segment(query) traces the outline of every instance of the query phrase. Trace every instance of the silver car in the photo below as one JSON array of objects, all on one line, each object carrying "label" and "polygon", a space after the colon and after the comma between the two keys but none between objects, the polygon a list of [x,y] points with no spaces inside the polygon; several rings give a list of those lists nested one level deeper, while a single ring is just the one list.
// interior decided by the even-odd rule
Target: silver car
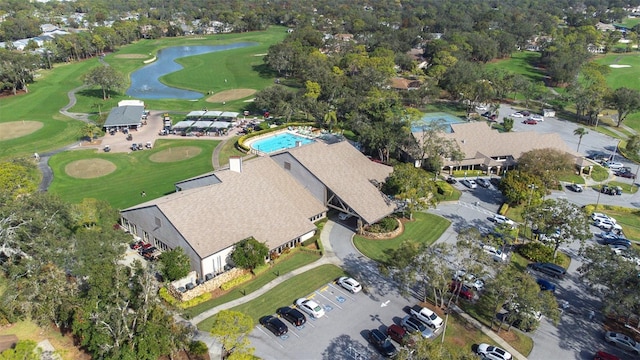
[{"label": "silver car", "polygon": [[618,333],[609,331],[605,332],[605,341],[611,344],[621,348],[628,351],[632,352],[637,355],[640,355],[640,345],[636,341],[629,337],[623,334]]}]

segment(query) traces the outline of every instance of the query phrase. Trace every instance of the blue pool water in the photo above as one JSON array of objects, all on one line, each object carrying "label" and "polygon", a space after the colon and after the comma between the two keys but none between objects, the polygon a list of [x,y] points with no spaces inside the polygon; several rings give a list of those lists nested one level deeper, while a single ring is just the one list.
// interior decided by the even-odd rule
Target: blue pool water
[{"label": "blue pool water", "polygon": [[428,113],[424,115],[421,119],[413,124],[411,130],[413,132],[421,132],[424,125],[428,125],[433,122],[437,121],[445,125],[445,131],[450,134],[452,131],[450,124],[459,123],[465,123],[466,121],[461,118],[447,113],[441,112],[437,112],[435,113]]},{"label": "blue pool water", "polygon": [[287,132],[286,132],[258,140],[249,145],[254,149],[264,153],[270,153],[278,151],[295,147],[297,141],[300,141],[302,145],[308,144],[314,142],[314,140],[291,133]]},{"label": "blue pool water", "polygon": [[[225,45],[211,46],[182,46],[170,47],[162,49],[158,52],[156,61],[145,66],[135,71],[131,75],[131,85],[126,92],[128,96],[139,99],[177,99],[194,100],[202,98],[203,94],[198,92],[182,89],[170,87],[162,83],[159,79],[164,75],[183,69],[182,65],[178,64],[175,60],[183,57],[199,55],[212,52],[242,48],[255,45],[257,43],[245,42]],[[211,73],[216,71],[216,64],[211,64]]]}]

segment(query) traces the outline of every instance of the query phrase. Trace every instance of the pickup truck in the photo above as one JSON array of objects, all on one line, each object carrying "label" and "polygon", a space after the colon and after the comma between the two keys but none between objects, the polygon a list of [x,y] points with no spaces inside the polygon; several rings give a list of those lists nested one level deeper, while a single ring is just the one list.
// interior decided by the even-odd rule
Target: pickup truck
[{"label": "pickup truck", "polygon": [[431,310],[427,308],[416,305],[410,309],[410,313],[418,319],[427,325],[435,329],[439,329],[443,324],[443,320],[436,314]]}]

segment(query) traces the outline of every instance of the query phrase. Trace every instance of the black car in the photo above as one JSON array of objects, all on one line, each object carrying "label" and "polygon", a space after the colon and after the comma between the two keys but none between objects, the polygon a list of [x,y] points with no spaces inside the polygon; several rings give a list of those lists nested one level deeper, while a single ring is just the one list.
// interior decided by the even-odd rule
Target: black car
[{"label": "black car", "polygon": [[631,247],[631,241],[623,237],[618,237],[620,238],[603,238],[603,244],[608,245],[619,246],[623,246],[629,248]]},{"label": "black car", "polygon": [[306,318],[304,314],[298,310],[294,308],[286,307],[281,308],[277,309],[276,313],[280,316],[285,319],[292,324],[297,327],[302,326],[306,322]]},{"label": "black car", "polygon": [[369,331],[368,338],[369,342],[381,353],[386,356],[389,357],[395,356],[397,354],[397,350],[395,346],[391,342],[388,336],[383,333],[377,329],[372,329],[374,330]]},{"label": "black car", "polygon": [[278,336],[282,336],[288,332],[288,328],[281,320],[276,317],[269,315],[263,317],[259,320],[260,324],[270,330],[274,335]]},{"label": "black car", "polygon": [[527,265],[527,268],[533,270],[558,278],[562,278],[566,274],[566,270],[560,266],[552,263],[544,263],[538,262]]},{"label": "black car", "polygon": [[636,177],[636,175],[629,171],[619,171],[615,173],[616,176],[626,178],[635,179]]},{"label": "black car", "polygon": [[481,178],[477,178],[476,181],[476,183],[482,187],[487,188],[488,188],[492,185],[491,184],[489,180],[490,179]]},{"label": "black car", "polygon": [[457,181],[454,177],[450,176],[448,178],[447,176],[446,182],[450,184],[456,184],[457,182]]}]

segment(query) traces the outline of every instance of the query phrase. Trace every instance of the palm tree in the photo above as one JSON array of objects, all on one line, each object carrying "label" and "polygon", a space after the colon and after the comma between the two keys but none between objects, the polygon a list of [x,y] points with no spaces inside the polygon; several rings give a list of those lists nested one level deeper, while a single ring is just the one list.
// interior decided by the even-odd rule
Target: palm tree
[{"label": "palm tree", "polygon": [[574,135],[579,136],[579,140],[577,148],[577,153],[579,150],[579,148],[581,144],[582,139],[584,135],[588,134],[588,132],[585,128],[581,127],[576,129],[575,129],[573,133]]}]

